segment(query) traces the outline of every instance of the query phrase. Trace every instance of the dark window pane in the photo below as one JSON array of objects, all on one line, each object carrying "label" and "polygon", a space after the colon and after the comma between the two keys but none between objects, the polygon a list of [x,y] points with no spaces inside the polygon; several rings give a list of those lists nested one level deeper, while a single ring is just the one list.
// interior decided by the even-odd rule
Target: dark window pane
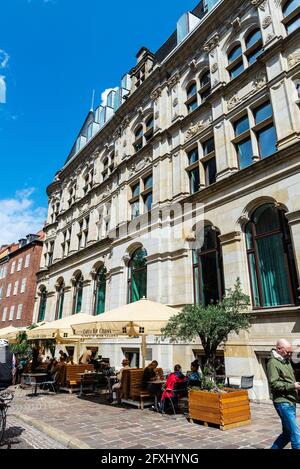
[{"label": "dark window pane", "polygon": [[232,49],[232,51],[228,54],[228,58],[229,64],[233,62],[235,60],[242,55],[242,49],[240,45],[239,45]]},{"label": "dark window pane", "polygon": [[219,288],[218,275],[217,252],[213,252],[201,256],[201,276],[202,280],[201,284],[202,296],[202,303],[207,306],[207,305],[218,302],[220,299]]},{"label": "dark window pane", "polygon": [[193,100],[192,102],[188,104],[188,113],[190,113],[194,111],[196,108],[197,110],[198,104],[198,102],[196,98],[194,102]]},{"label": "dark window pane", "polygon": [[217,239],[218,234],[217,231],[212,228],[213,227],[208,225],[204,227],[203,240],[203,245],[200,250],[202,253],[208,251],[208,250],[217,249],[218,245],[218,237]]},{"label": "dark window pane", "polygon": [[279,212],[274,205],[268,204],[264,204],[257,209],[254,213],[252,219],[255,224],[256,234],[259,235],[268,233],[272,232],[276,230],[280,230],[280,225]]},{"label": "dark window pane", "polygon": [[271,125],[267,127],[262,130],[257,132],[257,136],[259,145],[260,155],[263,158],[267,157],[277,152],[276,142],[277,140],[276,132],[274,127],[272,123]]},{"label": "dark window pane", "polygon": [[244,67],[243,62],[241,62],[238,64],[230,70],[230,75],[231,79],[232,79],[238,76],[244,71]]},{"label": "dark window pane", "polygon": [[206,185],[210,185],[215,183],[216,181],[216,173],[217,175],[216,166],[216,160],[217,159],[213,158],[208,161],[204,163],[204,167],[206,178]]},{"label": "dark window pane", "polygon": [[248,223],[245,230],[246,237],[246,241],[247,249],[253,249],[254,245],[253,244],[252,225],[251,223]]},{"label": "dark window pane", "polygon": [[247,49],[251,47],[257,42],[262,39],[261,31],[258,29],[256,30],[251,32],[247,37],[246,41],[246,45]]},{"label": "dark window pane", "polygon": [[288,34],[292,33],[294,31],[298,28],[300,27],[300,16],[297,16],[291,21],[287,24],[287,30]]},{"label": "dark window pane", "polygon": [[144,179],[144,189],[146,190],[150,188],[152,188],[153,184],[153,179],[152,175]]},{"label": "dark window pane", "polygon": [[244,117],[235,122],[234,126],[235,134],[236,137],[240,136],[242,134],[248,130],[249,130],[250,126],[249,125],[249,121],[248,116],[244,116]]},{"label": "dark window pane", "polygon": [[212,138],[202,143],[203,151],[204,156],[205,156],[214,151],[215,151],[215,147],[214,138]]},{"label": "dark window pane", "polygon": [[190,165],[191,165],[198,161],[199,159],[198,149],[195,149],[188,153],[189,166]]},{"label": "dark window pane", "polygon": [[194,84],[193,84],[188,88],[187,93],[187,99],[191,98],[191,97],[196,95],[197,93],[197,87],[195,82]]},{"label": "dark window pane", "polygon": [[266,102],[268,103],[265,103],[256,109],[254,111],[254,115],[256,124],[258,124],[263,121],[269,118],[270,117],[272,117],[273,113],[272,107],[270,102]]},{"label": "dark window pane", "polygon": [[252,52],[253,53],[248,54],[248,61],[250,65],[256,62],[257,59],[262,53],[263,52],[262,47],[259,47]]},{"label": "dark window pane", "polygon": [[139,210],[139,205],[140,205],[139,201],[132,203],[131,205],[132,219],[134,219],[138,217],[140,215]]},{"label": "dark window pane", "polygon": [[132,197],[135,197],[139,195],[140,193],[140,186],[141,185],[137,184],[136,185],[132,187]]},{"label": "dark window pane", "polygon": [[152,193],[149,193],[145,198],[144,200],[146,212],[147,212],[151,211],[152,207],[153,199],[153,197]]},{"label": "dark window pane", "polygon": [[209,70],[208,72],[207,72],[201,77],[200,84],[201,88],[211,83],[211,78]]},{"label": "dark window pane", "polygon": [[136,139],[137,139],[143,136],[143,129],[144,128],[140,127],[136,130],[135,135]]},{"label": "dark window pane", "polygon": [[300,0],[290,0],[286,2],[283,8],[283,12],[284,16],[287,16],[295,10],[296,8],[300,6]]},{"label": "dark window pane", "polygon": [[252,156],[253,158],[253,152],[252,147],[251,140],[250,138],[236,145],[237,146],[237,150],[240,168],[241,169],[243,169],[249,166],[253,163]]},{"label": "dark window pane", "polygon": [[190,184],[190,190],[191,194],[193,194],[199,191],[200,181],[200,173],[199,168],[195,168],[195,169],[189,172]]},{"label": "dark window pane", "polygon": [[260,305],[260,300],[258,282],[256,268],[256,264],[255,255],[253,254],[249,254],[248,258],[249,260],[250,274],[252,289],[252,294],[253,306],[255,307],[259,307]]}]

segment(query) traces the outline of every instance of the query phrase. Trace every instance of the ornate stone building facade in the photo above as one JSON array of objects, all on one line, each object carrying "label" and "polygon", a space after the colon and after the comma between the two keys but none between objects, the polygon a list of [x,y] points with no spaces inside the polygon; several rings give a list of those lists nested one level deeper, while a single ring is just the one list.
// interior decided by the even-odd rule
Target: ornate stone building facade
[{"label": "ornate stone building facade", "polygon": [[[201,3],[178,22],[177,30],[155,54],[144,48],[137,54],[138,63],[122,81],[122,86],[108,97],[107,105],[90,113],[67,161],[48,188],[49,212],[41,270],[38,276],[35,320],[50,320],[79,312],[98,314],[143,297],[179,308],[190,303],[215,301],[240,278],[245,292],[251,296],[253,324],[250,333],[231,338],[224,352],[227,374],[255,375],[254,395],[258,398],[268,397],[264,360],[277,338],[283,336],[292,341],[300,338],[299,275],[300,255],[300,8],[297,0],[224,0]],[[157,346],[153,338],[153,355],[166,368],[179,361],[187,368],[190,362],[201,350],[200,344],[180,344],[176,346]],[[195,227],[201,221],[204,228],[202,248],[194,244],[199,233]],[[181,206],[192,220],[183,226],[176,210]],[[110,340],[104,340],[102,346],[107,355],[113,347]],[[114,352],[115,360],[119,360],[118,352]]]}]

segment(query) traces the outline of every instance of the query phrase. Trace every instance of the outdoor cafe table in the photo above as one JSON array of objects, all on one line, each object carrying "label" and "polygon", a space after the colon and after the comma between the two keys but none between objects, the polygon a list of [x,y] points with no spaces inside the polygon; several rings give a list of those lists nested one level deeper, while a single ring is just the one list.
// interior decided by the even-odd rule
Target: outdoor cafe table
[{"label": "outdoor cafe table", "polygon": [[35,379],[35,390],[32,396],[37,396],[37,387],[40,381],[39,382],[39,378],[42,378],[47,376],[47,373],[28,373],[21,375],[25,377],[27,376]]},{"label": "outdoor cafe table", "polygon": [[158,392],[160,392],[162,387],[166,382],[166,380],[162,380],[156,379],[157,380],[148,381],[147,384],[149,384],[154,385],[157,390],[157,391],[154,392],[155,404],[155,409],[158,413],[159,410],[158,405],[158,395],[157,397]]}]

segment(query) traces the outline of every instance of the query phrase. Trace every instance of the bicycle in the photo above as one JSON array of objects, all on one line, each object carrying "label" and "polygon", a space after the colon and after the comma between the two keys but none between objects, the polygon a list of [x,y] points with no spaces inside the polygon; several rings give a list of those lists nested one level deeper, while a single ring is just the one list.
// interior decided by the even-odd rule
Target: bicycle
[{"label": "bicycle", "polygon": [[6,427],[6,425],[7,411],[14,396],[11,392],[7,391],[0,391],[0,444],[1,444],[3,440]]}]

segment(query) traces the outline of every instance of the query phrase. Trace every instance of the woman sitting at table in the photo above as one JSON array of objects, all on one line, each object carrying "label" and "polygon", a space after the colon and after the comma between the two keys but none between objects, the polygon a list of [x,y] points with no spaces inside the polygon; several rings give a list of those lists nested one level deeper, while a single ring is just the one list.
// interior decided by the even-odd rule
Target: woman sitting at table
[{"label": "woman sitting at table", "polygon": [[144,369],[142,380],[142,386],[144,390],[148,390],[151,394],[152,392],[153,391],[157,391],[151,383],[151,381],[156,381],[158,377],[156,371],[154,370],[156,370],[158,366],[158,362],[154,360]]},{"label": "woman sitting at table", "polygon": [[187,378],[182,372],[182,368],[178,363],[174,368],[174,372],[169,375],[166,382],[164,391],[163,391],[161,399],[160,404],[161,409],[163,409],[165,404],[165,399],[168,398],[172,398],[173,396],[173,392],[175,385],[181,385],[183,395],[186,391],[187,385]]},{"label": "woman sitting at table", "polygon": [[187,385],[187,386],[192,387],[201,387],[201,376],[199,370],[199,364],[198,360],[196,360],[191,363],[191,371],[188,372],[187,375],[188,380]]}]

